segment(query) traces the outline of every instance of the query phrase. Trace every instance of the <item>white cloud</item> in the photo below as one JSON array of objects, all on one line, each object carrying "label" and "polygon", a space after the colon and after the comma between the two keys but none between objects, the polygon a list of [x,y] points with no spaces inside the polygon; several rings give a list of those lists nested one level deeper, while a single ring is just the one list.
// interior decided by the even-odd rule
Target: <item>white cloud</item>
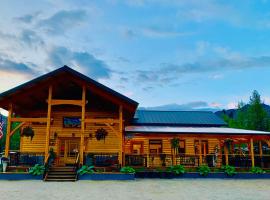
[{"label": "white cloud", "polygon": [[230,109],[236,109],[238,107],[238,103],[236,102],[231,102],[227,104],[227,108]]}]

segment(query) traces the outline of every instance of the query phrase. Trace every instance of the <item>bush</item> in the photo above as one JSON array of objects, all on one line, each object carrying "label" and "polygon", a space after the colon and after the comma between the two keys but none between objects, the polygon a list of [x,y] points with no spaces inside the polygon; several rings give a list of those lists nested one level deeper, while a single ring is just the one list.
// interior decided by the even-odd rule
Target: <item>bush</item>
[{"label": "bush", "polygon": [[252,167],[250,171],[251,173],[256,174],[262,174],[266,172],[262,169],[263,168],[258,167]]},{"label": "bush", "polygon": [[223,173],[227,174],[228,176],[232,176],[238,173],[236,172],[235,167],[228,165],[224,166],[223,165],[221,169],[225,172]]},{"label": "bush", "polygon": [[135,169],[131,167],[127,166],[126,167],[122,167],[120,171],[122,173],[128,174],[131,173],[135,173]]},{"label": "bush", "polygon": [[174,165],[176,166],[171,166],[167,168],[167,172],[169,172],[173,173],[177,175],[180,175],[185,173],[185,169],[184,166],[180,165]]},{"label": "bush", "polygon": [[29,173],[35,176],[39,175],[43,175],[45,170],[45,167],[42,165],[36,164],[35,166],[29,169]]},{"label": "bush", "polygon": [[90,174],[94,173],[94,166],[90,166],[84,165],[77,171],[77,174],[82,175],[86,174]]},{"label": "bush", "polygon": [[207,176],[210,172],[210,168],[206,165],[202,165],[198,167],[198,172],[199,172],[201,176]]}]

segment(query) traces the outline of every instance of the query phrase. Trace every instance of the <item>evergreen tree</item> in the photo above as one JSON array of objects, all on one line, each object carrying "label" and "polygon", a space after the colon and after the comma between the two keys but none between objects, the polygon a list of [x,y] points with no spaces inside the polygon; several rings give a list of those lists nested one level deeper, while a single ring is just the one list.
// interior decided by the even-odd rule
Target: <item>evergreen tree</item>
[{"label": "evergreen tree", "polygon": [[247,106],[242,102],[239,103],[238,106],[235,119],[230,117],[226,115],[223,116],[224,121],[228,123],[228,126],[232,128],[247,129],[251,130],[268,131],[270,130],[270,119],[267,113],[263,107],[260,95],[259,94],[256,90],[254,90],[250,98],[250,100],[248,106]]}]

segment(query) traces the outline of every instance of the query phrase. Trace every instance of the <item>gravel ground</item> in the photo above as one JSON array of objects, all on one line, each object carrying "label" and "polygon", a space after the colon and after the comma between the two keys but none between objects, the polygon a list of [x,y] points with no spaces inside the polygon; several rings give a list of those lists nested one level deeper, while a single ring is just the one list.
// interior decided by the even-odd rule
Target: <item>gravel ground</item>
[{"label": "gravel ground", "polygon": [[29,181],[0,181],[0,199],[7,200],[52,200],[75,200],[79,199],[88,200],[115,200],[113,199],[122,200],[151,200],[172,200],[198,199],[217,200],[235,200],[270,200],[270,180],[240,180],[192,179],[166,180],[149,180],[123,181],[83,181],[63,183],[55,182]]}]

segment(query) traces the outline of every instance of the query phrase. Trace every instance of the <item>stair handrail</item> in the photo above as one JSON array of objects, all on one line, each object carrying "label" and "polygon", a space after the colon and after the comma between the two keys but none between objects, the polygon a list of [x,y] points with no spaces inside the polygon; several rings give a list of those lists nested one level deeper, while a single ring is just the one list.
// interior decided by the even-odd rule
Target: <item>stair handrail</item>
[{"label": "stair handrail", "polygon": [[80,161],[79,163],[80,159],[80,155],[81,154],[77,153],[76,160],[74,166],[74,170],[76,173],[76,181],[78,178],[78,173],[77,172],[80,166]]},{"label": "stair handrail", "polygon": [[50,166],[50,159],[52,155],[49,153],[50,154],[46,155],[44,165],[45,171],[44,169],[43,179],[45,180],[47,177]]}]

